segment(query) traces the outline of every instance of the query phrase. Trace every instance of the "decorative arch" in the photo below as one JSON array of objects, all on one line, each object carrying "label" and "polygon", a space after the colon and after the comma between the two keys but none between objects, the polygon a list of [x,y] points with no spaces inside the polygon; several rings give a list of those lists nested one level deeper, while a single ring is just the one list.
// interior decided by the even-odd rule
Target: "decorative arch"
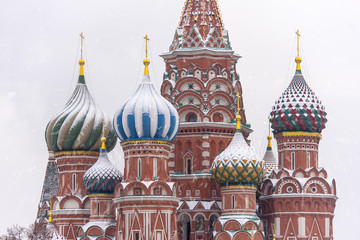
[{"label": "decorative arch", "polygon": [[226,222],[223,227],[223,230],[228,231],[230,231],[241,230],[242,228],[241,224],[238,221],[234,220],[230,220]]},{"label": "decorative arch", "polygon": [[284,177],[278,181],[275,187],[275,194],[288,193],[300,193],[302,192],[302,188],[300,182],[296,179],[292,177]]},{"label": "decorative arch", "polygon": [[224,91],[228,93],[228,94],[234,91],[233,87],[230,82],[226,79],[222,77],[218,76],[217,77],[212,79],[207,83],[206,88],[208,91],[212,91],[210,90],[214,88],[212,87],[217,83],[219,83],[225,86],[227,91]]},{"label": "decorative arch", "polygon": [[231,240],[231,237],[229,233],[222,231],[218,233],[217,233],[215,237],[215,240]]},{"label": "decorative arch", "polygon": [[220,105],[216,105],[218,106],[215,106],[209,111],[207,115],[211,116],[213,119],[213,115],[216,113],[220,113],[219,112],[223,114],[224,118],[224,122],[231,122],[234,118],[235,120],[235,114],[232,110],[225,106]]},{"label": "decorative arch", "polygon": [[135,188],[140,188],[144,194],[145,195],[149,195],[149,191],[145,185],[141,182],[137,181],[133,181],[135,182],[132,182],[127,185],[126,186],[124,190],[124,195],[126,196],[130,195],[134,195],[134,193],[132,192],[134,189]]},{"label": "decorative arch", "polygon": [[178,109],[178,113],[180,117],[180,122],[187,122],[185,120],[186,115],[190,112],[196,113],[197,116],[200,121],[204,116],[204,113],[198,108],[194,106],[188,105],[185,106],[183,106]]},{"label": "decorative arch", "polygon": [[[183,91],[175,97],[174,101],[177,103],[181,103],[184,98],[189,97],[190,97],[190,96],[194,98],[200,103],[204,101],[203,97],[201,95],[194,91],[188,90],[184,90],[186,91]],[[187,106],[187,104],[191,105],[192,104],[186,103]],[[185,105],[184,103],[181,104]]]},{"label": "decorative arch", "polygon": [[308,177],[308,176],[307,172],[303,169],[301,168],[296,169],[293,173],[292,176],[296,178],[304,178]]},{"label": "decorative arch", "polygon": [[194,82],[197,86],[198,85],[200,89],[200,91],[204,90],[204,86],[203,82],[199,79],[193,76],[187,76],[186,79],[181,80],[183,81],[180,81],[176,84],[174,89],[180,91],[185,91],[181,89],[184,88],[182,87],[190,82]]},{"label": "decorative arch", "polygon": [[251,236],[250,233],[243,231],[239,231],[241,232],[238,232],[234,235],[233,240],[251,240]]},{"label": "decorative arch", "polygon": [[303,193],[318,194],[327,194],[331,193],[331,189],[327,181],[326,182],[323,178],[317,177],[312,177],[306,182],[303,189]]},{"label": "decorative arch", "polygon": [[161,187],[163,191],[163,194],[162,195],[172,196],[173,192],[169,185],[163,181],[156,181],[152,183],[151,183],[149,187],[150,192],[153,196],[154,194],[154,189],[158,187]]},{"label": "decorative arch", "polygon": [[80,209],[81,203],[80,199],[78,197],[74,196],[67,196],[62,199],[60,203],[60,209]]}]

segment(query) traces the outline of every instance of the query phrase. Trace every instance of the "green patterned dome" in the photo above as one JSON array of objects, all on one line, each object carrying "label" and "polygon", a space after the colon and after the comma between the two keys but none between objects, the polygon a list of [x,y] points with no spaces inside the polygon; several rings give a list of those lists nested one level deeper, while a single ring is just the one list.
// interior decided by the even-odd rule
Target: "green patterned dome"
[{"label": "green patterned dome", "polygon": [[106,147],[109,151],[113,149],[117,140],[114,130],[113,130],[110,118],[106,117],[95,103],[86,85],[82,67],[83,67],[84,61],[80,59],[80,74],[78,83],[73,93],[65,107],[51,119],[46,128],[45,136],[48,148],[55,152],[66,151],[99,151],[101,144],[102,120],[105,119],[105,137],[107,138]]},{"label": "green patterned dome", "polygon": [[302,74],[300,69],[298,69],[288,87],[275,103],[271,112],[271,121],[274,134],[286,131],[295,131],[314,132],[321,133],[324,128],[327,121],[325,109],[320,100],[311,89],[306,82]]},{"label": "green patterned dome", "polygon": [[214,178],[221,186],[238,185],[251,185],[256,186],[262,182],[265,175],[265,165],[264,161],[260,159],[254,151],[249,147],[244,138],[242,134],[240,129],[237,129],[235,134],[231,142],[227,148],[220,154],[214,160],[210,170]]}]

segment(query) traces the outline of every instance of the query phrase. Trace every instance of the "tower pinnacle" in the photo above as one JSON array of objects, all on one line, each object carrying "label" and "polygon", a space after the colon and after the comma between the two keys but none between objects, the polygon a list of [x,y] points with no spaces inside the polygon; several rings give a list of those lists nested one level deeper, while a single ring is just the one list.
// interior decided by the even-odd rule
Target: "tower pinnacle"
[{"label": "tower pinnacle", "polygon": [[240,96],[239,91],[236,96],[237,100],[237,108],[236,123],[236,131],[240,131],[241,129],[241,117],[239,113],[240,111]]},{"label": "tower pinnacle", "polygon": [[82,83],[85,84],[84,71],[85,60],[83,60],[83,42],[84,36],[82,31],[80,35],[81,41],[81,59],[79,60],[80,70],[78,83]]},{"label": "tower pinnacle", "polygon": [[183,12],[180,19],[179,26],[180,29],[184,29],[184,37],[189,33],[190,28],[195,26],[199,29],[202,39],[205,40],[210,30],[210,28],[215,27],[217,28],[219,33],[222,34],[222,30],[224,30],[224,27],[219,8],[218,4],[216,0],[186,0],[184,5]]},{"label": "tower pinnacle", "polygon": [[268,123],[269,127],[268,125],[269,131],[269,133],[267,138],[268,142],[267,146],[267,150],[272,150],[271,139],[272,141],[271,131],[270,120],[270,116],[268,117],[269,121],[269,125]]},{"label": "tower pinnacle", "polygon": [[146,59],[143,60],[143,64],[145,65],[144,74],[145,75],[149,75],[149,71],[148,66],[150,64],[150,60],[148,58],[147,60],[148,54],[148,42],[150,39],[149,40],[148,35],[145,35],[144,40],[145,38],[145,49]]},{"label": "tower pinnacle", "polygon": [[296,69],[296,73],[301,73],[301,68],[300,64],[302,61],[302,60],[299,54],[300,50],[299,51],[300,41],[300,36],[301,36],[299,32],[299,30],[298,30],[295,32],[297,36],[297,58],[296,56],[295,61],[297,64]]}]

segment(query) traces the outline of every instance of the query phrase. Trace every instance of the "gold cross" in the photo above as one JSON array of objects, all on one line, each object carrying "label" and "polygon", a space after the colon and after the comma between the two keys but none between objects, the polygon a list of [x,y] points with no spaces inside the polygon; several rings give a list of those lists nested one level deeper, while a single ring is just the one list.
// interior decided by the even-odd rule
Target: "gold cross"
[{"label": "gold cross", "polygon": [[299,58],[299,39],[301,35],[300,34],[298,29],[295,33],[297,34],[297,55]]},{"label": "gold cross", "polygon": [[144,38],[146,42],[146,50],[145,48],[146,55],[146,59],[148,55],[148,41],[150,40],[147,35],[144,37]]},{"label": "gold cross", "polygon": [[81,39],[81,59],[83,59],[83,39],[85,38],[83,34],[83,33],[82,31],[80,35]]},{"label": "gold cross", "polygon": [[240,108],[240,95],[238,91],[236,96],[237,100],[237,115],[241,115],[239,114]]},{"label": "gold cross", "polygon": [[106,136],[104,135],[105,125],[104,127],[105,123],[104,119],[102,119],[102,137]]}]

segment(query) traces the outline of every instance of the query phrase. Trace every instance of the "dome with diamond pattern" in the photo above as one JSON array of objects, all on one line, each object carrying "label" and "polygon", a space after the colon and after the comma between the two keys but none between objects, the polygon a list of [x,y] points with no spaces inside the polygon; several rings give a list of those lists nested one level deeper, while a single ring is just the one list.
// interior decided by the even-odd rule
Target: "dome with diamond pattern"
[{"label": "dome with diamond pattern", "polygon": [[102,138],[103,143],[103,147],[101,148],[100,155],[97,161],[91,168],[87,170],[83,177],[83,183],[85,188],[91,193],[112,193],[114,190],[117,183],[121,182],[122,178],[121,172],[113,166],[113,164],[109,161],[107,153],[105,147],[105,138]]},{"label": "dome with diamond pattern", "polygon": [[298,66],[294,76],[288,87],[276,102],[271,113],[271,121],[274,134],[286,131],[294,131],[315,132],[320,133],[325,127],[326,121],[327,123],[325,108],[319,99],[307,84],[301,72],[300,66],[301,58],[297,56],[296,61]]},{"label": "dome with diamond pattern", "polygon": [[[236,132],[231,142],[227,148],[215,158],[212,165],[210,170],[214,179],[222,186],[239,185],[249,185],[256,186],[262,182],[265,175],[265,164],[249,146],[245,140],[241,132],[240,127],[237,127]],[[238,115],[237,118],[238,126],[240,126],[240,118]]]}]

